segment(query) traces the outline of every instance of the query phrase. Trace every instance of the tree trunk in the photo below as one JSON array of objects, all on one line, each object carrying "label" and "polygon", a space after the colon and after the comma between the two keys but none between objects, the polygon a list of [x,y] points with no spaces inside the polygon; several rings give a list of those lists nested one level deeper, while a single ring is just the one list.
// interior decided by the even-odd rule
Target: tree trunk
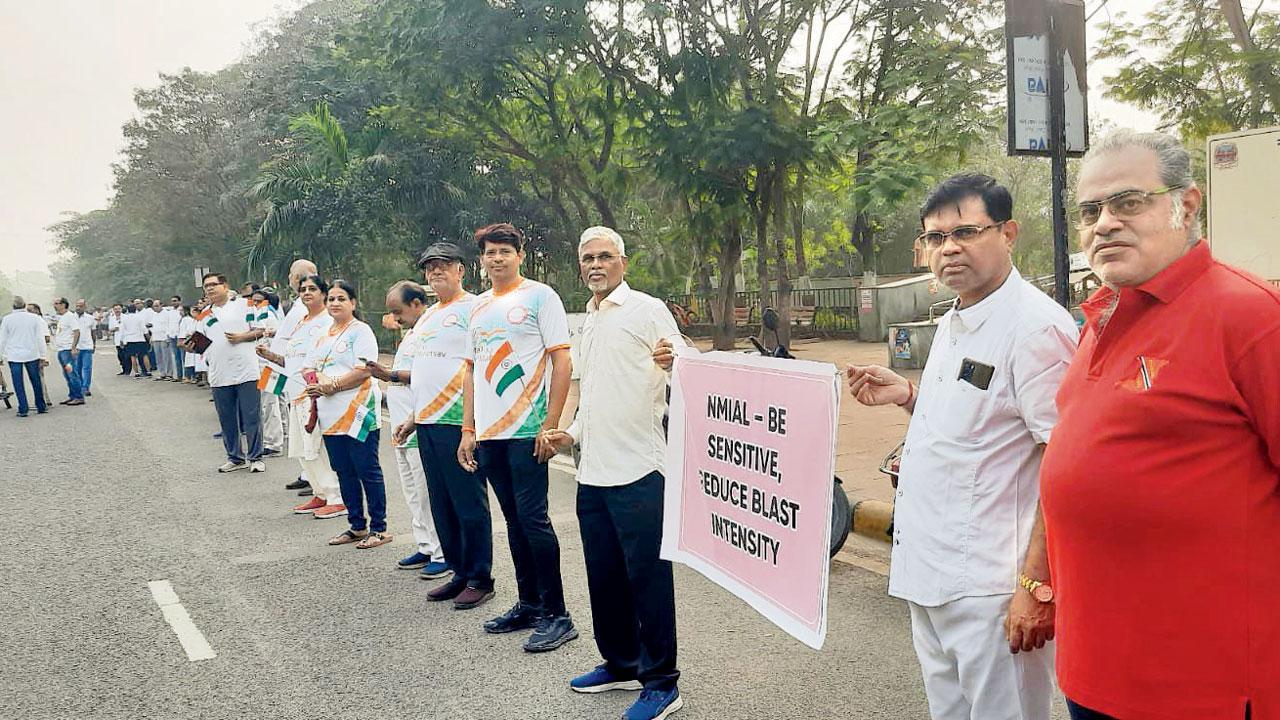
[{"label": "tree trunk", "polygon": [[777,300],[778,324],[775,341],[779,345],[789,347],[791,336],[791,315],[792,285],[789,273],[786,252],[785,219],[786,215],[785,174],[782,167],[778,167],[775,179],[772,205],[773,213],[773,241],[775,257],[775,267],[777,286]]},{"label": "tree trunk", "polygon": [[792,231],[795,248],[796,270],[797,277],[805,277],[809,275],[807,264],[807,256],[804,237],[804,208],[806,177],[804,173],[800,172],[797,177],[791,207],[791,217]]},{"label": "tree trunk", "polygon": [[719,283],[712,306],[713,325],[713,348],[717,350],[733,350],[735,343],[735,322],[736,274],[740,265],[742,250],[742,236],[741,229],[736,220],[731,222],[721,246],[717,262],[719,277]]},{"label": "tree trunk", "polygon": [[768,270],[769,244],[768,239],[768,227],[773,198],[773,184],[776,180],[770,169],[758,170],[756,189],[756,203],[753,210],[756,256],[756,270],[759,289],[757,315],[756,321],[760,322],[758,337],[762,338],[766,335],[763,323],[763,313],[770,303],[770,280]]},{"label": "tree trunk", "polygon": [[876,271],[874,252],[874,236],[868,215],[865,211],[861,211],[856,214],[851,227],[851,241],[862,260],[863,272]]}]

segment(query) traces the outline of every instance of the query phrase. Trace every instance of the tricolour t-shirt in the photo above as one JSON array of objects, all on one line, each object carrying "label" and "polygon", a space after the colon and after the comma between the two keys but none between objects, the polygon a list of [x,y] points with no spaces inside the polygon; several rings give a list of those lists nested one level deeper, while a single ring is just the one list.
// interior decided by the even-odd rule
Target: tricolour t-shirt
[{"label": "tricolour t-shirt", "polygon": [[470,320],[468,359],[473,365],[473,377],[477,440],[535,438],[546,418],[551,374],[551,352],[570,347],[568,321],[561,298],[548,285],[525,278],[514,288],[500,294],[490,289],[477,298]]},{"label": "tricolour t-shirt", "polygon": [[[378,356],[377,340],[371,328],[364,322],[352,319],[345,328],[331,327],[319,338],[304,362],[304,368],[316,369],[322,382],[328,379],[335,380],[364,365],[366,360],[376,360]],[[369,432],[380,429],[381,392],[377,381],[367,377],[360,386],[328,396],[321,396],[317,402],[320,426],[324,435],[346,435],[364,442]]]},{"label": "tricolour t-shirt", "polygon": [[412,391],[416,424],[439,424],[460,426],[463,422],[463,391],[469,342],[468,327],[476,296],[466,293],[447,303],[438,303],[427,309],[416,325],[412,353]]},{"label": "tricolour t-shirt", "polygon": [[332,318],[327,311],[322,310],[312,318],[305,318],[305,307],[297,302],[297,306],[304,307],[303,316],[293,323],[288,336],[282,339],[279,334],[273,339],[272,350],[286,359],[284,367],[287,379],[284,395],[296,404],[306,401],[305,390],[306,385],[300,374],[311,351],[332,325]]}]

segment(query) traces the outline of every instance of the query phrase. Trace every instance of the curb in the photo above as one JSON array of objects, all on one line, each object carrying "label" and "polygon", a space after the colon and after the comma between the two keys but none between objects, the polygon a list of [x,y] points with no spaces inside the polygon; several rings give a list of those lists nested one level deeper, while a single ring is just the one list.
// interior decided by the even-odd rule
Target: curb
[{"label": "curb", "polygon": [[886,543],[890,543],[894,507],[893,503],[875,500],[861,500],[853,503],[852,512],[852,531],[857,534],[875,540]]}]

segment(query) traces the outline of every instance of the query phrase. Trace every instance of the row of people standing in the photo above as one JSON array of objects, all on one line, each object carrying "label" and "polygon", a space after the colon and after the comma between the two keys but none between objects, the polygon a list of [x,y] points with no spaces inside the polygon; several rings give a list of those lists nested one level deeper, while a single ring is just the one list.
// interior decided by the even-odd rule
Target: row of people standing
[{"label": "row of people standing", "polygon": [[[435,243],[418,261],[436,302],[417,282],[403,281],[390,288],[385,302],[392,318],[405,331],[389,368],[378,362],[378,343],[371,327],[357,316],[357,289],[338,279],[330,284],[311,271],[290,276],[299,298],[259,357],[270,364],[261,380],[289,397],[289,455],[297,459],[313,497],[294,511],[323,519],[345,514],[349,526],[327,542],[370,549],[393,540],[387,529],[385,484],[379,456],[382,383],[386,383],[391,443],[413,527],[416,549],[396,565],[449,579],[427,593],[428,600],[468,611],[496,597],[488,487],[492,488],[505,522],[519,598],[509,610],[483,623],[486,633],[532,631],[522,647],[529,652],[552,651],[580,636],[565,603],[559,541],[548,512],[549,458],[577,441],[584,451],[578,500],[597,643],[606,662],[568,682],[573,691],[642,690],[624,718],[666,718],[683,704],[676,685],[674,594],[671,565],[660,559],[664,388],[678,332],[665,304],[625,286],[625,245],[615,231],[595,227],[583,235],[582,274],[594,294],[589,316],[609,318],[600,328],[589,318],[583,342],[599,337],[586,357],[579,417],[567,432],[558,429],[571,384],[568,319],[561,299],[549,286],[521,276],[524,236],[508,223],[481,228],[474,236],[491,289],[477,296],[463,289],[467,255],[453,243]],[[206,291],[217,305],[224,277],[206,278]],[[618,391],[635,401],[615,408]]]}]

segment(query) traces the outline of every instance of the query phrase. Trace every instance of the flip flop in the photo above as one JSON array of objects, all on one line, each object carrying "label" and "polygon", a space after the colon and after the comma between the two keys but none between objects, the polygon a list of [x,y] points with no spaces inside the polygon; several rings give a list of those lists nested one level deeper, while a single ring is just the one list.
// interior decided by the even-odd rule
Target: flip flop
[{"label": "flip flop", "polygon": [[369,549],[392,542],[393,536],[387,533],[376,532],[369,533],[356,545],[357,549]]},{"label": "flip flop", "polygon": [[332,546],[347,544],[363,540],[370,533],[366,532],[358,533],[349,529],[328,540],[328,544]]}]

